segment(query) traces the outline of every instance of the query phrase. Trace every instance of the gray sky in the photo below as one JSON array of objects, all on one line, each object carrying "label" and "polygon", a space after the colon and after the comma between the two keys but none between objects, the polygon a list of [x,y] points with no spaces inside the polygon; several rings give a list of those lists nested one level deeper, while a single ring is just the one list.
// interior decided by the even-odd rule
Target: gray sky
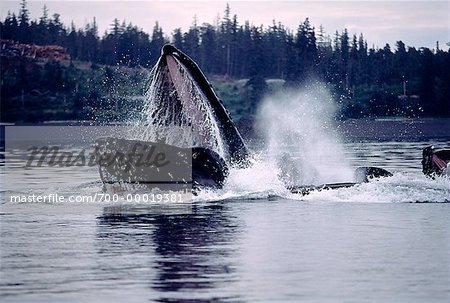
[{"label": "gray sky", "polygon": [[[440,41],[440,48],[449,49],[444,45],[450,41],[450,1],[403,1],[399,0],[389,1],[303,1],[299,0],[283,1],[255,1],[228,1],[232,15],[236,14],[241,25],[247,20],[252,24],[268,26],[275,20],[280,22],[292,30],[296,30],[300,22],[309,17],[312,25],[318,28],[322,23],[327,34],[332,35],[337,29],[340,33],[344,28],[348,29],[350,34],[356,34],[363,33],[370,46],[382,47],[388,42],[394,49],[396,40],[401,40],[408,46],[436,48],[436,41]],[[126,20],[150,33],[157,20],[164,31],[168,36],[177,27],[187,30],[196,16],[198,24],[207,23],[214,24],[218,17],[222,17],[227,1],[164,1],[160,0],[134,1],[40,1],[28,0],[28,6],[32,19],[38,19],[42,14],[42,7],[46,4],[49,10],[49,14],[59,13],[64,24],[69,25],[73,20],[77,27],[82,27],[96,17],[101,36],[105,30],[109,29],[113,19]],[[3,21],[8,11],[19,12],[19,1],[0,0],[1,13],[0,17]]]}]

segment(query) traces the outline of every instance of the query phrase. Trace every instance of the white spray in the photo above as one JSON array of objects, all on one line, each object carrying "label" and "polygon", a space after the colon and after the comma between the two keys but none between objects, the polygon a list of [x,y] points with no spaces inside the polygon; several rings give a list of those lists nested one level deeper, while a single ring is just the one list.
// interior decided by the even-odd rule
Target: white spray
[{"label": "white spray", "polygon": [[267,158],[277,161],[280,165],[288,168],[291,172],[288,182],[293,185],[299,185],[320,184],[334,182],[348,182],[353,181],[353,171],[345,157],[344,149],[336,129],[336,124],[334,119],[337,107],[325,85],[319,82],[300,89],[288,89],[270,96],[266,97],[259,109],[256,121],[256,128],[261,134],[267,149]]}]

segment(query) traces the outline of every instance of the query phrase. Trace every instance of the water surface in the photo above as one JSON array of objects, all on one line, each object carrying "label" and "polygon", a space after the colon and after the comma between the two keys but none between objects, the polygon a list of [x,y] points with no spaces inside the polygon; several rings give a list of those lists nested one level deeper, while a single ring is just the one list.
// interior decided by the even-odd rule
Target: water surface
[{"label": "water surface", "polygon": [[[136,302],[148,301],[171,302],[187,301],[266,302],[375,302],[448,302],[450,298],[450,202],[450,183],[448,179],[430,180],[421,175],[421,149],[430,144],[450,146],[450,139],[435,139],[418,141],[350,142],[345,144],[346,157],[352,166],[379,166],[392,171],[394,176],[349,188],[314,193],[304,197],[290,194],[271,183],[272,177],[269,171],[261,169],[233,175],[223,191],[202,193],[190,203],[172,205],[124,203],[10,203],[3,198],[1,206],[1,270],[0,293],[3,302],[119,301]],[[91,194],[102,190],[96,168],[72,168],[49,172],[43,168],[19,174],[7,174],[14,182],[3,180],[3,195],[13,192],[32,193]]]}]

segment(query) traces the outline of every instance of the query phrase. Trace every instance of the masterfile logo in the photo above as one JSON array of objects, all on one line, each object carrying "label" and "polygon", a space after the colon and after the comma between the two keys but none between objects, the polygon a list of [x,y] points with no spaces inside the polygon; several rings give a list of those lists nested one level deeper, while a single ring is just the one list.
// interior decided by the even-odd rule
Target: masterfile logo
[{"label": "masterfile logo", "polygon": [[[84,180],[94,182],[93,189],[100,192],[116,194],[118,190],[128,193],[137,188],[146,193],[153,190],[168,191],[183,191],[183,195],[192,192],[192,149],[188,147],[178,147],[160,142],[149,142],[130,138],[130,128],[117,126],[101,127],[81,126],[8,126],[5,129],[5,159],[2,182],[6,192],[11,198],[16,192],[27,193],[26,202],[30,202],[28,198],[35,194],[36,199],[39,198],[45,203],[65,201],[71,196],[64,192],[76,178],[77,183]],[[112,200],[107,194],[105,199],[99,199],[107,202],[111,200],[118,201],[166,201],[158,196],[143,199],[135,199],[134,195],[126,199],[114,196]],[[35,193],[36,184],[21,181],[25,177],[45,182],[45,188],[41,188]],[[91,201],[91,199],[73,199],[73,201]],[[62,193],[60,184],[66,184],[66,188],[62,188]],[[46,192],[46,189],[55,189],[56,191]],[[22,196],[19,202],[25,202]],[[134,134],[139,133],[134,127]]]}]

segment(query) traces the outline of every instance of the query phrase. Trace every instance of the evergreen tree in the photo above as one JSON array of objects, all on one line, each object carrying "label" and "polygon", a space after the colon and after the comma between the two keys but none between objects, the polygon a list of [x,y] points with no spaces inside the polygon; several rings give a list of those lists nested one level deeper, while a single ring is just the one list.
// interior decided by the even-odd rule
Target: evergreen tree
[{"label": "evergreen tree", "polygon": [[341,34],[339,40],[340,38],[340,72],[341,80],[342,78],[344,84],[342,88],[348,91],[349,87],[349,48],[350,50],[349,43],[349,38],[347,29],[344,29],[343,33]]},{"label": "evergreen tree", "polygon": [[18,32],[19,36],[18,39],[20,42],[29,43],[32,41],[32,37],[29,33],[29,13],[26,0],[21,0],[20,7],[18,22],[19,20],[19,28]]},{"label": "evergreen tree", "polygon": [[434,58],[433,54],[430,49],[426,48],[421,49],[420,80],[420,103],[424,111],[424,115],[434,115],[439,114],[442,109],[438,108],[435,104],[436,99],[435,86],[435,75]]},{"label": "evergreen tree", "polygon": [[201,65],[204,69],[206,73],[216,73],[216,68],[218,64],[217,59],[217,34],[216,30],[212,25],[208,24],[204,24],[200,30],[201,40],[200,55],[200,59]]},{"label": "evergreen tree", "polygon": [[150,46],[149,44],[150,58],[150,62],[152,65],[155,64],[160,54],[162,46],[167,42],[165,38],[164,37],[163,31],[158,22],[155,22],[155,25],[152,32]]},{"label": "evergreen tree", "polygon": [[227,76],[231,75],[231,51],[232,44],[231,46],[232,36],[232,22],[230,17],[231,13],[230,7],[228,3],[227,3],[222,22],[221,22],[219,35],[220,57],[222,58],[222,62],[224,62],[224,66],[223,73]]},{"label": "evergreen tree", "polygon": [[[444,50],[437,46],[435,52],[427,48],[408,47],[401,41],[397,41],[394,51],[388,44],[381,48],[369,47],[362,33],[357,36],[345,29],[330,38],[321,25],[316,33],[308,18],[301,22],[295,32],[286,29],[281,23],[273,21],[272,25],[266,28],[250,25],[249,20],[240,24],[227,5],[223,16],[218,18],[216,23],[198,25],[195,17],[192,25],[185,34],[178,28],[172,32],[172,42],[195,60],[206,73],[235,78],[250,78],[245,87],[246,96],[252,107],[256,105],[265,91],[265,78],[283,78],[288,84],[298,84],[312,75],[324,80],[333,88],[333,94],[343,103],[346,115],[353,117],[378,115],[406,114],[405,110],[399,112],[398,108],[407,107],[410,115],[421,113],[417,107],[421,106],[424,115],[450,115],[450,84],[449,50]],[[84,108],[97,102],[103,93],[98,91],[85,91],[78,86],[93,87],[93,83],[76,85],[76,60],[91,61],[92,74],[104,69],[97,64],[152,67],[160,55],[161,47],[168,41],[157,21],[150,35],[130,23],[114,19],[109,30],[99,37],[97,23],[95,18],[83,28],[76,28],[73,23],[68,27],[62,24],[60,15],[56,13],[49,17],[50,13],[45,5],[39,19],[31,20],[26,0],[21,0],[17,14],[9,12],[0,24],[0,31],[2,42],[2,66],[7,67],[1,70],[1,89],[2,99],[13,100],[23,100],[22,105],[29,109],[28,94],[35,89],[45,88],[69,94],[69,87],[76,90],[72,100],[75,111],[82,112]],[[29,52],[30,47],[16,44],[61,45],[68,51],[73,62],[68,68],[58,62],[47,62],[36,64]]]},{"label": "evergreen tree", "polygon": [[172,42],[175,47],[180,49],[184,49],[183,44],[183,35],[181,29],[182,28],[176,28],[173,33],[172,36]]},{"label": "evergreen tree", "polygon": [[253,55],[251,64],[250,69],[250,78],[247,82],[245,86],[247,94],[247,99],[249,111],[252,115],[256,109],[258,104],[264,95],[267,89],[267,85],[265,81],[264,47],[262,36],[262,28],[252,27],[251,29],[253,41],[252,50]]},{"label": "evergreen tree", "polygon": [[194,20],[194,21],[188,32],[184,34],[184,42],[183,44],[185,52],[187,53],[196,61],[200,59],[200,54],[199,50],[200,44],[200,31],[197,25],[197,23],[195,19]]},{"label": "evergreen tree", "polygon": [[318,55],[315,35],[314,28],[311,26],[308,18],[306,18],[304,22],[299,25],[293,46],[295,55],[293,58],[293,62],[288,64],[293,64],[295,67],[294,75],[292,75],[292,80],[296,82],[300,82],[305,80],[313,73],[317,63]]}]

